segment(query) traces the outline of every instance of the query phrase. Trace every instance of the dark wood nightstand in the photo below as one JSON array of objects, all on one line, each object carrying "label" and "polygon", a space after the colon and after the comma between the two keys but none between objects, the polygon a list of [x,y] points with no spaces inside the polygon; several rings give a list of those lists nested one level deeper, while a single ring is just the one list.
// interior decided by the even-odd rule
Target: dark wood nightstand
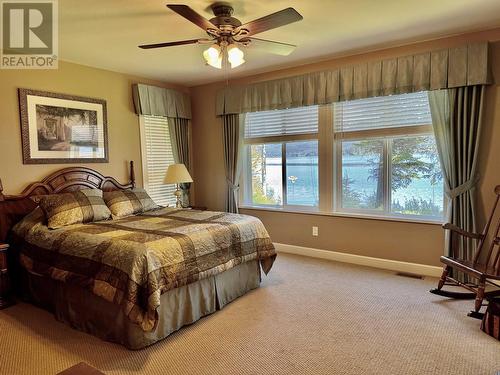
[{"label": "dark wood nightstand", "polygon": [[7,253],[9,248],[9,244],[0,244],[0,309],[6,308],[14,303],[12,297],[11,292],[10,281],[8,273]]}]

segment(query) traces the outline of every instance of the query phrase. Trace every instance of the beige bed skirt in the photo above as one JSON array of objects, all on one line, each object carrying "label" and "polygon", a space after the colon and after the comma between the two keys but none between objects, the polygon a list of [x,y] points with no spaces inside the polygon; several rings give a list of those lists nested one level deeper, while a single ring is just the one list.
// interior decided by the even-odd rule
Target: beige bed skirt
[{"label": "beige bed skirt", "polygon": [[46,308],[53,312],[57,319],[68,324],[77,329],[91,334],[105,340],[121,344],[130,349],[142,349],[166,337],[183,326],[194,322],[205,316],[223,308],[227,304],[250,290],[258,287],[260,283],[260,267],[258,261],[252,261],[237,266],[222,273],[167,292],[162,295],[159,310],[159,321],[155,329],[150,332],[145,332],[137,325],[130,322],[119,307],[79,287],[66,284],[43,277],[29,274],[27,282],[28,291],[33,302]]}]

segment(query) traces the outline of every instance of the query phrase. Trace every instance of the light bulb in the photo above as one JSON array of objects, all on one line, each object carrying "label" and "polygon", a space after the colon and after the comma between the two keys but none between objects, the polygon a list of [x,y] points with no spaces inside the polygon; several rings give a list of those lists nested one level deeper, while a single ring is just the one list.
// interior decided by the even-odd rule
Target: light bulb
[{"label": "light bulb", "polygon": [[215,60],[207,61],[207,64],[213,67],[218,69],[222,69],[222,57],[219,57],[219,58]]},{"label": "light bulb", "polygon": [[227,50],[228,56],[228,60],[231,64],[231,68],[235,68],[241,65],[245,62],[244,58],[244,54],[236,45],[232,44],[228,46]]},{"label": "light bulb", "polygon": [[222,67],[222,61],[221,50],[220,48],[216,43],[209,48],[203,52],[203,56],[207,63],[209,65],[216,68],[221,69]]},{"label": "light bulb", "polygon": [[219,56],[219,54],[220,48],[216,45],[214,45],[205,50],[203,54],[204,57],[207,61],[212,60],[217,60]]}]

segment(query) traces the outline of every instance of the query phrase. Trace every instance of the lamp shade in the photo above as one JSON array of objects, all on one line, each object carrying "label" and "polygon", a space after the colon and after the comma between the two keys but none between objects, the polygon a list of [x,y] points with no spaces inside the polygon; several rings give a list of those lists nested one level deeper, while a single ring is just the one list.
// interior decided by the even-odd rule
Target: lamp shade
[{"label": "lamp shade", "polygon": [[205,59],[208,65],[220,69],[222,69],[222,57],[221,48],[217,44],[213,44],[212,46],[203,52],[203,56]]},{"label": "lamp shade", "polygon": [[187,169],[184,164],[171,164],[167,169],[164,181],[165,184],[171,184],[188,183],[193,181]]},{"label": "lamp shade", "polygon": [[235,68],[245,63],[244,57],[244,53],[235,45],[234,44],[230,44],[227,49],[228,60],[231,66],[231,68]]}]

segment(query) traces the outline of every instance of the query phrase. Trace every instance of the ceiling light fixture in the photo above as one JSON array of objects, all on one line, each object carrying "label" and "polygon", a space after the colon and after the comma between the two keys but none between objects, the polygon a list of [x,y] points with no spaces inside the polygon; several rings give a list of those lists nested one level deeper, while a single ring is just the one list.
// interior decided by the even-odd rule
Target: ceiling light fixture
[{"label": "ceiling light fixture", "polygon": [[214,44],[209,48],[203,52],[203,56],[207,64],[213,67],[221,70],[224,62],[224,66],[227,66],[229,62],[230,68],[235,68],[245,63],[243,51],[236,46],[237,45],[232,43],[227,46],[227,42],[220,44]]},{"label": "ceiling light fixture", "polygon": [[185,4],[167,4],[168,8],[205,31],[209,37],[195,39],[140,45],[142,49],[151,49],[198,44],[211,46],[202,53],[206,64],[218,69],[223,69],[227,72],[245,63],[244,53],[241,47],[259,49],[279,55],[286,56],[293,52],[296,46],[291,44],[255,38],[256,34],[287,25],[304,19],[295,9],[289,7],[249,22],[243,23],[233,15],[234,9],[229,3],[216,1],[210,7],[215,17],[207,19]]}]

